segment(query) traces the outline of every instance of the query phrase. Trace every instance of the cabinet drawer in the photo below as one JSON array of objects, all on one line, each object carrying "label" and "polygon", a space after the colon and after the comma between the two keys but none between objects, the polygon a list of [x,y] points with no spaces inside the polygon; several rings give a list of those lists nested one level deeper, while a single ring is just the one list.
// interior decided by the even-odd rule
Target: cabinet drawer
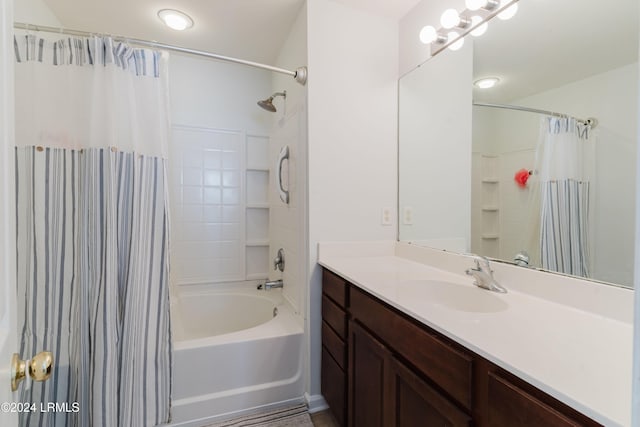
[{"label": "cabinet drawer", "polygon": [[322,350],[321,373],[321,390],[322,394],[330,408],[336,420],[340,426],[346,426],[346,376],[324,347]]},{"label": "cabinet drawer", "polygon": [[323,320],[322,325],[322,344],[342,369],[346,371],[347,366],[346,351],[346,344]]},{"label": "cabinet drawer", "polygon": [[[598,426],[599,424],[581,414],[576,413],[571,415],[561,412],[564,404],[556,401],[555,407],[540,400],[532,394],[524,390],[509,380],[493,372],[488,373],[488,424],[493,427],[508,427],[512,426],[527,427],[536,427],[540,426],[551,427],[586,426]],[[567,408],[571,413],[576,412],[570,408]],[[552,399],[548,394],[547,398]]]},{"label": "cabinet drawer", "polygon": [[347,340],[347,317],[345,312],[329,298],[325,295],[322,296],[322,319],[329,324],[342,340]]},{"label": "cabinet drawer", "polygon": [[353,287],[350,292],[350,311],[353,318],[358,320],[365,325],[392,349],[434,382],[467,409],[471,410],[473,385],[472,380],[473,356],[436,335],[415,324],[402,314],[396,312],[359,289]]},{"label": "cabinet drawer", "polygon": [[337,303],[343,310],[347,305],[347,281],[328,270],[323,269],[323,276],[322,280],[323,292]]}]

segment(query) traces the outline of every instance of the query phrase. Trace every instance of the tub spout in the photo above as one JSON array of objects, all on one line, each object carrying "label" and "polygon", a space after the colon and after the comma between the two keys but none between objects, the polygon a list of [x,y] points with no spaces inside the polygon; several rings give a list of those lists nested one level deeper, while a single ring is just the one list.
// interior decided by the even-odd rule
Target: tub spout
[{"label": "tub spout", "polygon": [[282,288],[283,286],[283,281],[284,280],[280,279],[279,280],[269,281],[265,281],[265,283],[263,284],[259,284],[256,289],[262,290],[260,289],[268,290],[274,288]]}]

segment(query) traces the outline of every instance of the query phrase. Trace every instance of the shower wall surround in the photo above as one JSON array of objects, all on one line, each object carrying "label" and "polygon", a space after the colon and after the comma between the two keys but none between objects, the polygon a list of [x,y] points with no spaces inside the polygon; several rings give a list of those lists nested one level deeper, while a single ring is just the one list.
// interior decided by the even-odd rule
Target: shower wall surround
[{"label": "shower wall surround", "polygon": [[[305,311],[307,249],[306,245],[307,129],[307,87],[298,84],[287,76],[273,73],[271,93],[286,90],[287,98],[275,98],[274,103],[277,108],[277,113],[267,113],[272,121],[268,159],[273,172],[270,177],[269,210],[269,279],[284,279],[283,293],[298,313],[304,315]],[[283,44],[275,64],[281,68],[297,67],[293,64],[307,64],[307,49],[306,6],[303,6],[287,38]],[[288,182],[289,204],[282,203],[278,193],[277,158],[281,148],[285,145],[289,147],[289,160],[285,161],[284,170],[288,177],[283,176],[285,187]],[[285,253],[286,267],[283,272],[275,271],[272,264],[279,248],[283,248]]]},{"label": "shower wall surround", "polygon": [[172,281],[176,284],[227,282],[266,279],[268,275],[269,221],[268,186],[269,172],[268,150],[269,116],[255,105],[256,99],[270,91],[270,73],[239,66],[198,59],[174,54],[171,58],[171,102],[173,127],[169,163],[172,251]]}]

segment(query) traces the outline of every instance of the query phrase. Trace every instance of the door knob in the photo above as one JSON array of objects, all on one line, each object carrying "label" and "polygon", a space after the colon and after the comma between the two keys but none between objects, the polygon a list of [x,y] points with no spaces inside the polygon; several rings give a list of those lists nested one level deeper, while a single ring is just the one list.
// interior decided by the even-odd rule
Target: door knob
[{"label": "door knob", "polygon": [[12,391],[16,391],[20,383],[26,377],[27,369],[31,378],[35,381],[45,381],[51,376],[53,361],[53,354],[47,351],[43,351],[34,356],[27,364],[27,360],[22,360],[17,353],[13,354],[11,365],[11,387]]}]

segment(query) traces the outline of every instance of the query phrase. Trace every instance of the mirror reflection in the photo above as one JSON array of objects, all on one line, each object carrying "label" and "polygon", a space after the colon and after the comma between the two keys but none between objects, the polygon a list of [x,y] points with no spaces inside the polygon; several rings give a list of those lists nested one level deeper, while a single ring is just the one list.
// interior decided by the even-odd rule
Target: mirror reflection
[{"label": "mirror reflection", "polygon": [[[400,137],[399,240],[457,251],[468,251],[519,264],[632,287],[633,277],[635,190],[638,100],[638,3],[632,0],[617,1],[615,9],[596,2],[537,0],[520,2],[519,14],[510,21],[492,21],[486,34],[458,52],[444,52],[400,79]],[[493,88],[478,87],[482,78],[496,78]],[[447,81],[438,81],[437,76],[448,75]]]}]

